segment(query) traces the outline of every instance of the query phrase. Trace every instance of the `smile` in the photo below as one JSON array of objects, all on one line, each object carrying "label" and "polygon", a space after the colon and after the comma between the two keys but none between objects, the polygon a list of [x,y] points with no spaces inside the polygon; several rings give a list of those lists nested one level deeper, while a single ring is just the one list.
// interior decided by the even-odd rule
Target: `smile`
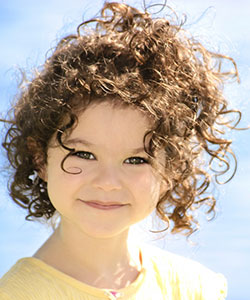
[{"label": "smile", "polygon": [[82,202],[91,207],[101,210],[112,210],[120,208],[126,205],[123,204],[113,203],[104,203],[92,201],[85,201],[81,200]]}]

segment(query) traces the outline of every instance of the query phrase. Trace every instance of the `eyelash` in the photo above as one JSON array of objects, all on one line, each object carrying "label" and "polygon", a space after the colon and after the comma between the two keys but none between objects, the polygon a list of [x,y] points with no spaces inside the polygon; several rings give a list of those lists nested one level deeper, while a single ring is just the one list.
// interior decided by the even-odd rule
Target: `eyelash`
[{"label": "eyelash", "polygon": [[[131,158],[127,158],[125,161],[129,160],[134,161],[134,162],[133,163],[129,163],[133,165],[147,164],[149,163],[148,160],[142,157],[129,157]],[[138,162],[140,163],[136,163],[135,162],[136,159],[138,161],[136,162],[140,161]]]},{"label": "eyelash", "polygon": [[[95,156],[91,153],[86,151],[76,151],[78,152],[74,152],[72,155],[72,156],[76,156],[83,159],[90,160],[95,160]],[[88,158],[91,156],[93,156],[93,158]],[[88,157],[85,156],[88,155]]]},{"label": "eyelash", "polygon": [[[125,161],[130,160],[130,162],[129,164],[135,165],[148,164],[149,162],[150,161],[145,158],[141,157],[129,157],[123,162],[127,162]],[[72,154],[72,156],[76,156],[83,159],[90,160],[94,160],[96,159],[94,155],[90,152],[84,151],[77,151]],[[89,157],[93,156],[92,157],[92,158]]]}]

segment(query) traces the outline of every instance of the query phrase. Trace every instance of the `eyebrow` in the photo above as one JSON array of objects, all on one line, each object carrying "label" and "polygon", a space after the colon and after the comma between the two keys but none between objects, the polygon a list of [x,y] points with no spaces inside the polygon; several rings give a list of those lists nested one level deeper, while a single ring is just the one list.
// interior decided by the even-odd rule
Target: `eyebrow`
[{"label": "eyebrow", "polygon": [[[77,138],[71,138],[73,139],[69,139],[65,141],[65,144],[71,144],[76,145],[74,144],[79,144],[90,147],[93,146],[91,147],[96,147],[98,146],[90,142],[83,139]],[[146,152],[145,151],[144,147],[138,147],[140,148],[135,148],[130,150],[131,153],[133,154],[137,154],[142,152]]]}]

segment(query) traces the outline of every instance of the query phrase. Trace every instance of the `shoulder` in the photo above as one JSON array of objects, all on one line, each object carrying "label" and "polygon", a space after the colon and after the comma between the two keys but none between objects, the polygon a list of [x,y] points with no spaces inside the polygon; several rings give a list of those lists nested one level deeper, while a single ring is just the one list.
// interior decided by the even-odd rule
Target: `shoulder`
[{"label": "shoulder", "polygon": [[6,294],[3,290],[2,291],[0,287],[0,299],[5,300],[11,300],[11,298],[7,295],[9,294]]},{"label": "shoulder", "polygon": [[[219,300],[225,299],[227,292],[227,283],[225,278],[222,274],[216,273],[199,263],[195,261],[176,254],[174,254],[156,247],[144,244],[142,247],[145,259],[150,266],[151,264],[155,276],[159,277],[162,284],[172,290],[173,295],[182,299],[182,294],[184,297],[184,293],[192,295],[196,295],[200,297],[199,299],[210,300],[210,299]],[[191,297],[190,299],[196,299]]]},{"label": "shoulder", "polygon": [[9,271],[3,275],[3,276],[0,280],[0,299],[13,300],[22,300],[45,299],[48,291],[52,284],[56,282],[56,278],[53,278],[53,274],[46,270],[42,265],[37,259],[30,257],[26,257],[28,258],[23,258],[17,261],[15,265],[13,265]]},{"label": "shoulder", "polygon": [[29,294],[26,294],[26,290],[30,289],[31,287],[32,280],[37,277],[36,272],[34,272],[34,268],[32,264],[29,263],[29,258],[23,258],[19,260],[18,260],[15,265],[12,266],[8,272],[4,274],[2,278],[0,280],[0,291],[1,299],[25,299],[25,297]]}]

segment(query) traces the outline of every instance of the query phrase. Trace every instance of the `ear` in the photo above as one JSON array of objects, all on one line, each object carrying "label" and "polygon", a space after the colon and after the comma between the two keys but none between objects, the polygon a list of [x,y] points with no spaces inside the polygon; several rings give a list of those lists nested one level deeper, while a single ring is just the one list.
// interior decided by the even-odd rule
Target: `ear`
[{"label": "ear", "polygon": [[47,168],[46,164],[44,164],[40,167],[39,168],[38,170],[37,168],[37,173],[40,178],[45,182],[47,182]]},{"label": "ear", "polygon": [[27,146],[29,154],[32,156],[32,160],[34,167],[35,171],[36,170],[38,175],[42,180],[46,182],[47,180],[47,171],[45,159],[45,154],[42,149],[42,146],[32,137],[27,137]]},{"label": "ear", "polygon": [[160,187],[160,197],[162,197],[169,189],[169,182],[168,184],[165,180],[161,180]]}]

